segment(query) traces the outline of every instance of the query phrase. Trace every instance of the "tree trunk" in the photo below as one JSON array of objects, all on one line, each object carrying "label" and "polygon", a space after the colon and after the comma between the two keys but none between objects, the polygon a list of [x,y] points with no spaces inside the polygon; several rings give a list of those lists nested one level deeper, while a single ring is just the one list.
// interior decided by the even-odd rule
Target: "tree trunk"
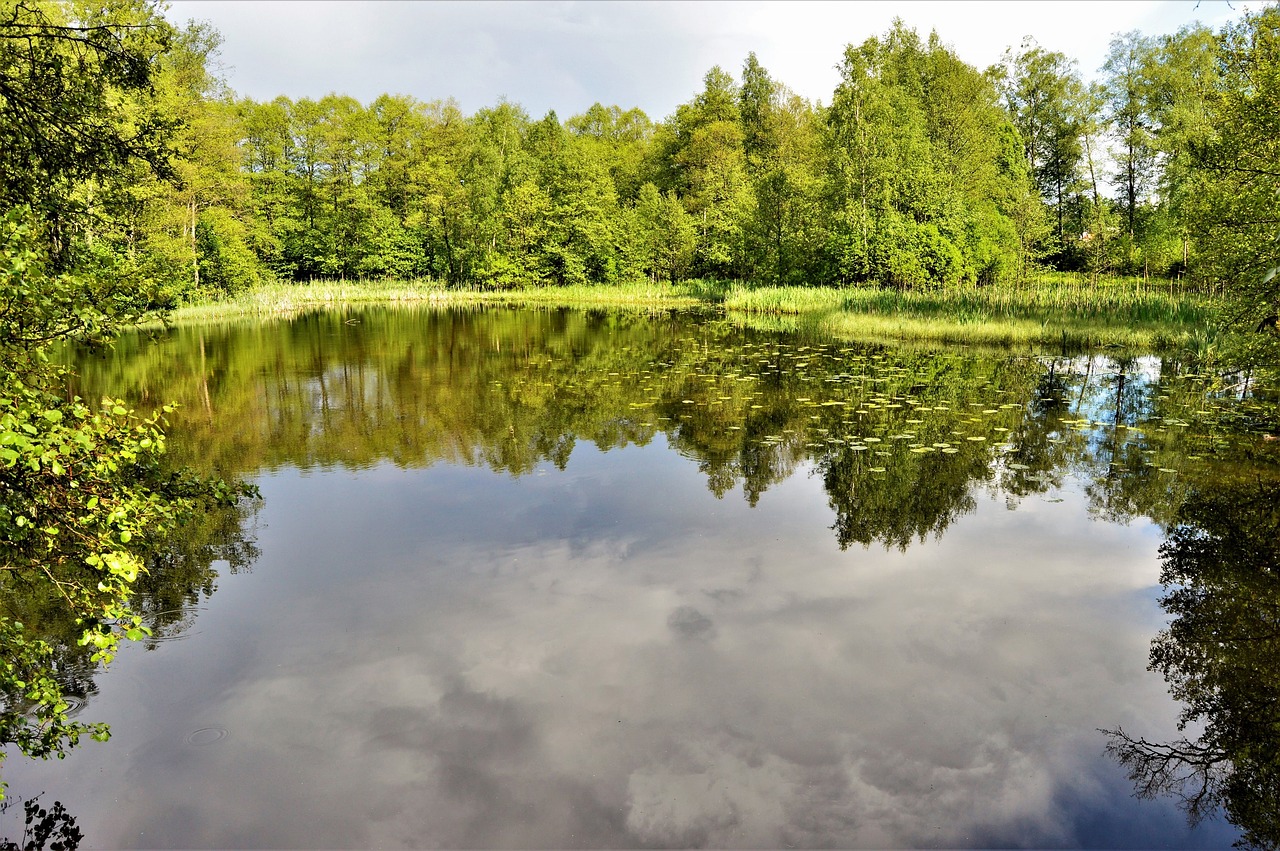
[{"label": "tree trunk", "polygon": [[190,211],[190,225],[194,288],[198,291],[200,284],[200,278],[198,262],[197,227],[197,207],[194,197],[190,203],[189,207]]}]

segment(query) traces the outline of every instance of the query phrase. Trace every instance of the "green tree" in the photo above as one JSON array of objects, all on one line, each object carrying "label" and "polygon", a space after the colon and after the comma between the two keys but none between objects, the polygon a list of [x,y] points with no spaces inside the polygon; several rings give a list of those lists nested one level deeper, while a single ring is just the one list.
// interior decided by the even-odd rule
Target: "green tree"
[{"label": "green tree", "polygon": [[474,226],[472,247],[477,282],[492,286],[508,286],[520,278],[519,263],[502,251],[501,244],[505,235],[504,196],[516,186],[533,177],[533,162],[523,143],[529,124],[529,116],[517,105],[504,101],[495,107],[479,110],[469,121],[471,147],[464,180]]},{"label": "green tree", "polygon": [[1148,81],[1144,71],[1149,64],[1154,42],[1137,31],[1116,36],[1111,42],[1107,58],[1102,69],[1104,73],[1103,90],[1106,121],[1115,140],[1112,156],[1118,170],[1114,176],[1118,186],[1127,239],[1124,250],[1126,263],[1132,270],[1134,245],[1142,239],[1139,227],[1141,218],[1140,205],[1147,200],[1154,183],[1157,152],[1149,106],[1150,97]]},{"label": "green tree", "polygon": [[1017,227],[1023,198],[1030,189],[1021,170],[1010,169],[1003,153],[1008,135],[992,82],[953,56],[934,34],[926,45],[898,20],[883,40],[873,38],[846,50],[839,83],[828,113],[828,201],[832,224],[827,248],[835,277],[842,281],[871,281],[900,288],[993,281],[1018,268],[1021,249]]},{"label": "green tree", "polygon": [[1086,181],[1076,202],[1080,208],[1081,235],[1078,245],[1083,267],[1096,283],[1100,276],[1114,268],[1118,259],[1116,246],[1129,244],[1119,240],[1120,228],[1113,204],[1101,193],[1102,155],[1100,140],[1106,129],[1102,108],[1106,94],[1100,84],[1094,84],[1086,95],[1088,107],[1085,111],[1086,118],[1081,128]]},{"label": "green tree", "polygon": [[257,103],[249,99],[242,99],[235,104],[242,141],[243,159],[242,164],[250,191],[250,202],[255,220],[261,225],[260,239],[255,248],[263,265],[275,275],[288,279],[295,278],[297,269],[285,251],[285,235],[299,231],[298,209],[293,201],[293,179],[288,167],[293,140],[290,123],[291,102],[286,98],[279,97],[268,103]]},{"label": "green tree", "polygon": [[279,232],[284,259],[297,279],[315,278],[324,274],[322,182],[327,165],[324,159],[323,128],[323,111],[316,101],[305,98],[293,102],[284,101],[288,116],[289,140],[285,148],[287,183],[292,215],[280,221],[283,226]]},{"label": "green tree", "polygon": [[420,233],[433,258],[432,271],[455,285],[470,280],[476,260],[475,187],[469,189],[468,184],[474,181],[472,129],[455,101],[432,101],[424,109],[426,130],[417,141],[422,150],[415,163],[409,221]]},{"label": "green tree", "polygon": [[679,106],[674,117],[662,129],[655,141],[655,153],[659,162],[657,186],[662,190],[677,192],[698,229],[698,241],[695,253],[695,274],[723,277],[742,277],[744,270],[744,228],[751,211],[751,193],[747,175],[743,130],[740,121],[737,88],[731,76],[717,66],[705,74],[703,91],[690,102]]},{"label": "green tree", "polygon": [[639,250],[641,267],[654,281],[664,278],[675,284],[684,277],[693,259],[697,238],[696,224],[673,192],[663,194],[651,183],[646,183],[641,189],[633,213],[635,220],[635,241]]},{"label": "green tree", "polygon": [[[1280,173],[1280,139],[1273,130],[1280,119],[1280,10],[1270,6],[1224,28],[1219,36],[1217,61],[1222,78],[1207,93],[1207,112],[1212,130],[1189,141],[1189,159],[1195,171],[1195,191],[1185,197],[1201,274],[1225,290],[1232,302],[1232,318],[1249,330],[1272,323],[1280,308],[1280,247],[1276,243],[1277,224],[1280,220],[1280,200],[1275,191],[1275,182]],[[1257,355],[1273,362],[1280,361],[1280,348],[1271,335],[1256,335]]]},{"label": "green tree", "polygon": [[1194,148],[1213,134],[1209,106],[1218,82],[1217,43],[1212,30],[1196,24],[1161,38],[1156,49],[1149,56],[1145,74],[1148,84],[1149,105],[1155,124],[1155,143],[1159,154],[1157,188],[1160,200],[1159,221],[1156,226],[1164,237],[1162,249],[1168,256],[1159,258],[1156,263],[1186,273],[1191,263],[1191,233],[1194,202],[1200,191],[1200,180],[1192,156]]},{"label": "green tree", "polygon": [[365,262],[370,252],[369,239],[375,205],[366,185],[366,178],[376,167],[372,159],[378,147],[374,138],[375,125],[362,105],[352,97],[332,95],[323,97],[318,105],[322,115],[321,134],[324,168],[321,182],[324,199],[324,231],[321,270],[328,277],[359,277],[365,270]]},{"label": "green tree", "polygon": [[0,195],[2,209],[29,208],[41,223],[40,239],[56,271],[68,269],[84,251],[107,236],[119,238],[121,214],[132,205],[131,182],[144,173],[172,177],[170,138],[176,122],[161,111],[152,96],[156,62],[170,44],[174,31],[144,0],[123,0],[98,6],[25,0],[5,0],[0,9]]},{"label": "green tree", "polygon": [[144,198],[140,212],[141,248],[155,265],[151,274],[168,283],[169,305],[179,298],[214,293],[231,293],[260,282],[263,271],[255,246],[270,256],[272,239],[253,216],[248,172],[243,167],[240,120],[228,90],[209,70],[222,38],[206,24],[193,23],[174,34],[169,51],[157,61],[155,99],[162,112],[178,122],[172,137],[174,180],[156,177],[141,182],[137,192]]},{"label": "green tree", "polygon": [[566,128],[574,135],[587,141],[593,157],[605,166],[612,181],[615,195],[620,204],[634,203],[645,180],[645,165],[654,131],[653,124],[642,110],[634,108],[625,111],[616,105],[605,108],[597,102],[585,113],[566,122]]},{"label": "green tree", "polygon": [[1007,110],[1022,140],[1026,159],[1040,196],[1049,207],[1056,226],[1054,242],[1041,248],[1060,269],[1072,266],[1072,249],[1081,230],[1079,218],[1072,216],[1072,198],[1079,194],[1084,155],[1081,139],[1086,105],[1085,92],[1074,63],[1062,53],[1046,51],[1027,38],[1019,52],[1006,51],[1003,66],[992,70],[999,82]]},{"label": "green tree", "polygon": [[777,284],[802,284],[812,281],[817,272],[815,261],[823,238],[821,218],[821,155],[819,117],[809,104],[772,79],[752,52],[745,62],[739,96],[744,150],[748,175],[754,199],[746,226],[747,270],[754,279]]},{"label": "green tree", "polygon": [[415,202],[415,183],[424,153],[419,141],[425,136],[428,123],[427,106],[410,97],[382,95],[369,106],[368,115],[374,126],[370,128],[371,157],[376,166],[365,175],[365,186],[371,201],[372,217],[368,231],[368,252],[361,260],[360,273],[371,276],[414,277],[430,271],[430,258],[421,232],[409,226],[409,218]]}]

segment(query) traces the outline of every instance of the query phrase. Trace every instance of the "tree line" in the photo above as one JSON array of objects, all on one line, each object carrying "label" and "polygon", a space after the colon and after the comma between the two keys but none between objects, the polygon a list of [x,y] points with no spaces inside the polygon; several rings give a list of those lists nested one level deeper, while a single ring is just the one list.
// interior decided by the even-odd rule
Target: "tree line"
[{"label": "tree line", "polygon": [[235,96],[211,70],[220,36],[204,23],[181,29],[160,61],[153,98],[176,127],[172,175],[134,187],[127,244],[164,301],[236,291],[266,279],[428,277],[453,285],[491,288],[711,278],[794,285],[873,285],[906,288],[1025,281],[1036,269],[1194,278],[1210,287],[1258,294],[1276,259],[1270,235],[1278,204],[1265,182],[1280,166],[1269,122],[1274,115],[1276,10],[1270,7],[1215,32],[1198,24],[1159,38],[1132,32],[1115,36],[1098,80],[1087,84],[1075,60],[1026,40],[985,72],[964,63],[935,33],[924,39],[899,21],[885,34],[846,48],[830,104],[811,103],[790,91],[749,54],[737,77],[716,66],[705,74],[700,92],[659,122],[637,109],[597,104],[578,116],[533,118],[517,104],[504,101],[468,115],[453,101],[384,94],[367,105],[343,95],[262,102]]}]

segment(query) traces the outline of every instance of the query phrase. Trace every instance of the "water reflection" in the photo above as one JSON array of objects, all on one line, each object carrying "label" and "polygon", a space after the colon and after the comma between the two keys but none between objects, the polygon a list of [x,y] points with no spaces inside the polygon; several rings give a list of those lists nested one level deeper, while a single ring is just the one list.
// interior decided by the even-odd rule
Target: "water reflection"
[{"label": "water reflection", "polygon": [[0,803],[0,851],[77,851],[84,837],[75,819],[58,800],[46,805],[40,802],[41,795],[21,801],[23,816],[21,831],[9,827],[7,816],[10,810],[16,808],[18,801],[7,798]]},{"label": "water reflection", "polygon": [[[1150,665],[1167,679],[1172,694],[1183,703],[1177,739],[1155,742],[1116,730],[1110,748],[1128,770],[1140,797],[1175,796],[1194,823],[1222,809],[1230,822],[1242,829],[1244,843],[1257,848],[1280,848],[1280,659],[1280,484],[1273,475],[1269,478],[1216,483],[1211,490],[1194,492],[1183,507],[1178,524],[1161,549],[1166,596],[1160,601],[1173,620],[1152,644]],[[1200,731],[1198,736],[1187,737],[1187,728]]]},{"label": "water reflection", "polygon": [[[236,573],[246,571],[257,554],[251,519],[259,506],[250,500],[236,505],[209,505],[206,513],[190,518],[168,538],[155,541],[143,556],[146,568],[137,581],[132,606],[153,634],[139,643],[148,650],[187,636],[200,608],[199,603],[213,593],[220,572]],[[0,575],[0,613],[6,621],[21,623],[23,641],[44,643],[39,654],[16,655],[6,646],[0,646],[0,663],[18,665],[27,681],[46,677],[56,682],[68,707],[66,715],[90,726],[79,732],[86,740],[99,720],[88,706],[96,703],[102,669],[90,659],[94,649],[77,641],[84,628],[48,583],[36,582],[19,575]],[[6,732],[15,737],[40,737],[47,729],[35,703],[22,687],[0,691],[0,710]],[[47,758],[56,743],[47,734],[30,752]],[[70,737],[56,746],[70,748],[76,742]],[[13,763],[0,759],[7,772]]]},{"label": "water reflection", "polygon": [[189,634],[204,602],[216,591],[219,577],[248,573],[259,554],[255,533],[255,518],[261,506],[259,500],[245,499],[236,505],[215,507],[200,516],[192,518],[174,535],[153,549],[147,560],[147,570],[136,582],[133,609],[151,630],[151,636],[141,642],[148,649],[154,649],[158,643],[178,640]]},{"label": "water reflection", "polygon": [[1203,377],[1180,375],[1180,364],[1150,358],[977,356],[822,343],[744,331],[721,321],[566,311],[425,311],[383,309],[345,315],[313,313],[279,325],[241,325],[173,330],[156,345],[140,336],[105,356],[80,360],[81,394],[93,399],[106,387],[142,406],[179,399],[180,460],[232,474],[289,466],[364,469],[384,458],[406,468],[441,463],[479,464],[523,476],[545,462],[562,469],[581,440],[603,449],[648,444],[657,435],[698,464],[710,490],[720,497],[740,487],[749,505],[808,462],[820,469],[835,517],[833,528],[841,545],[880,543],[895,548],[941,532],[972,508],[972,486],[990,484],[1013,501],[1060,486],[1067,472],[1087,480],[1094,512],[1113,521],[1148,515],[1167,526],[1185,489],[1185,477],[1198,475],[1238,442],[1240,428],[1222,428],[1221,417],[1238,408],[1206,397]]},{"label": "water reflection", "polygon": [[108,389],[141,405],[183,401],[171,446],[183,461],[256,477],[265,498],[251,546],[223,552],[228,565],[255,565],[209,599],[202,573],[155,600],[154,616],[201,604],[200,627],[148,654],[124,654],[93,704],[116,733],[109,745],[76,751],[63,770],[24,765],[25,780],[56,785],[103,845],[348,847],[1222,845],[1237,834],[1220,825],[1189,832],[1175,808],[1135,801],[1096,729],[1122,725],[1155,739],[1176,734],[1176,708],[1144,668],[1147,643],[1163,622],[1154,601],[1158,543],[1187,492],[1218,475],[1257,475],[1250,435],[1175,362],[903,351],[802,340],[686,317],[480,310],[469,312],[366,311],[349,317],[305,316],[285,324],[175,330],[154,345],[125,340],[115,353],[82,361],[82,396]]}]

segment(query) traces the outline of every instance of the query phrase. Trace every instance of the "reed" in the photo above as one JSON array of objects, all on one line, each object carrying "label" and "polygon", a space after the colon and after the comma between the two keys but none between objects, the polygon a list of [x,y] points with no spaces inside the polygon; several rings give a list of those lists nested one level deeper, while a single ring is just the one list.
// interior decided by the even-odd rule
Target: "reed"
[{"label": "reed", "polygon": [[[761,287],[698,279],[671,285],[644,280],[611,285],[593,285],[497,290],[449,288],[437,281],[316,281],[300,284],[267,284],[225,300],[185,306],[173,312],[170,321],[181,323],[297,313],[311,308],[366,304],[492,305],[660,310],[719,305],[731,319],[747,324],[799,328],[845,338],[871,340],[916,340],[983,345],[1118,346],[1156,350],[1203,346],[1215,337],[1217,325],[1212,300],[1202,295],[1142,285],[1141,279],[1104,279],[1095,283],[1079,276],[1046,274],[1027,284],[902,291],[870,287]],[[763,317],[795,317],[795,321],[764,323]]]},{"label": "reed", "polygon": [[294,284],[270,283],[239,293],[230,298],[186,305],[171,311],[170,322],[212,321],[249,316],[286,315],[309,309],[373,303],[429,304],[438,305],[497,304],[563,306],[591,308],[631,307],[652,308],[673,308],[692,307],[708,303],[711,286],[697,281],[675,285],[655,284],[647,281],[610,285],[550,287],[503,290],[485,290],[469,288],[446,288],[441,282],[423,279],[411,281],[316,281]]}]

